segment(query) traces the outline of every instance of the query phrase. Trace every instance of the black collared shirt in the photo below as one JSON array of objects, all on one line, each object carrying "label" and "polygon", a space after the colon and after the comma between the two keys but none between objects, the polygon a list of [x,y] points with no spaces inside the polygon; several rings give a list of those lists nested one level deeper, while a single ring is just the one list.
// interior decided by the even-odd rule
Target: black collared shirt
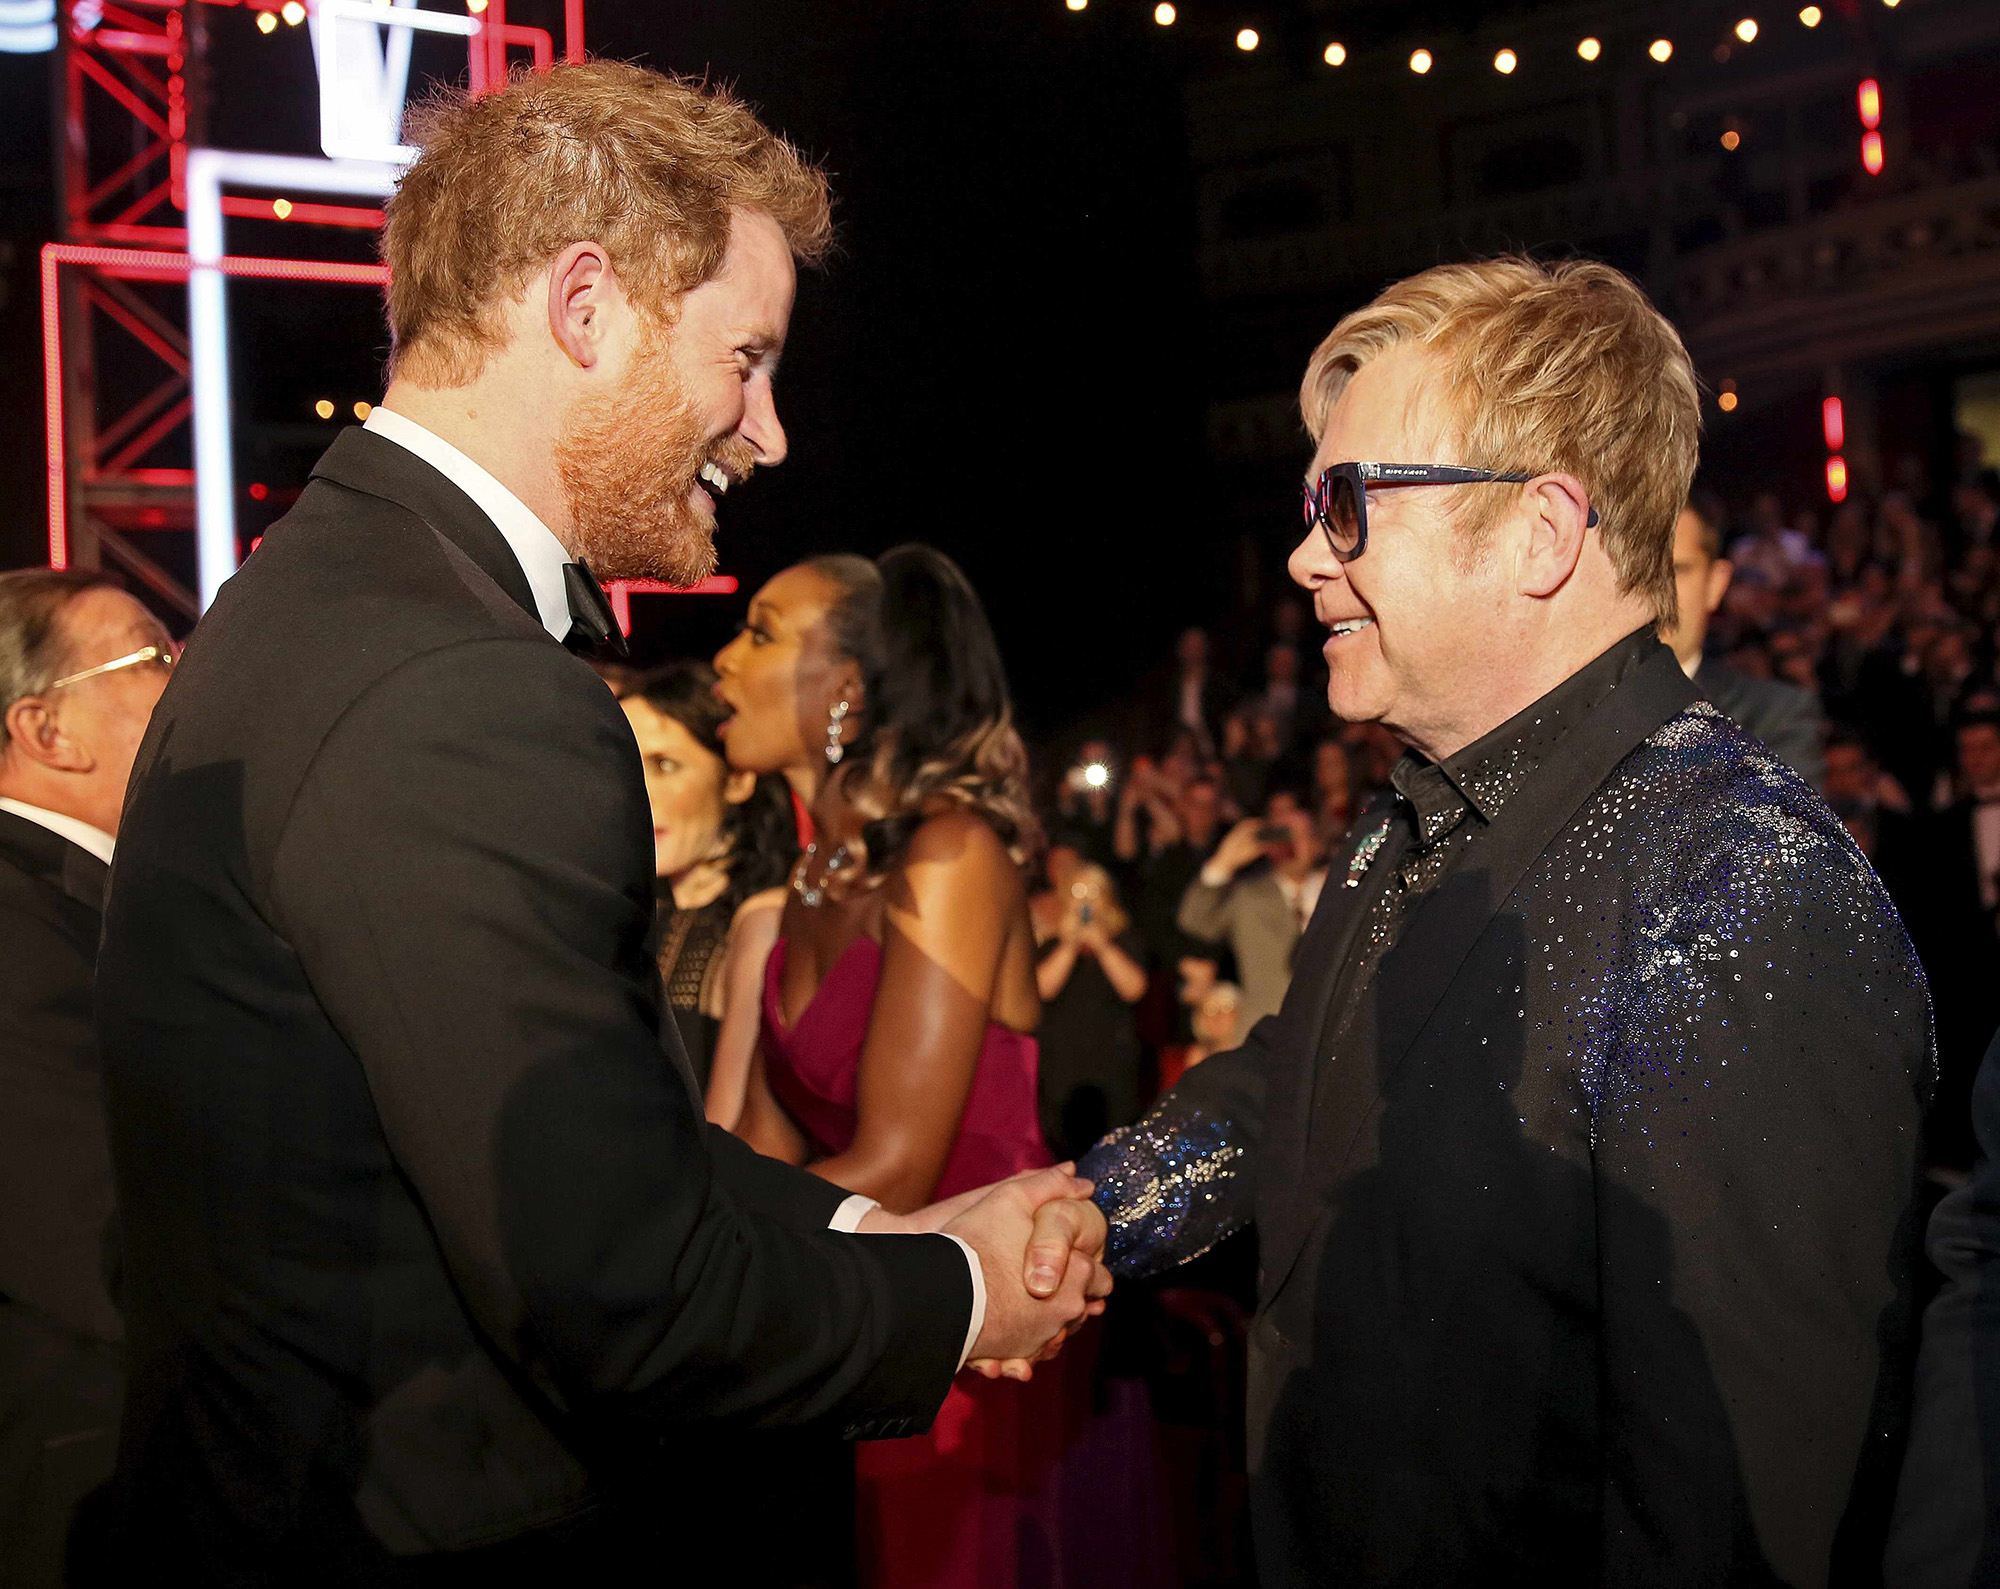
[{"label": "black collared shirt", "polygon": [[1456,754],[1437,763],[1412,750],[1392,770],[1393,801],[1363,821],[1375,825],[1345,876],[1327,881],[1376,891],[1352,950],[1340,971],[1331,1026],[1334,1053],[1342,1050],[1361,997],[1424,897],[1434,891],[1500,818],[1514,794],[1564,737],[1651,655],[1660,643],[1650,623],[1626,637],[1518,714]]}]

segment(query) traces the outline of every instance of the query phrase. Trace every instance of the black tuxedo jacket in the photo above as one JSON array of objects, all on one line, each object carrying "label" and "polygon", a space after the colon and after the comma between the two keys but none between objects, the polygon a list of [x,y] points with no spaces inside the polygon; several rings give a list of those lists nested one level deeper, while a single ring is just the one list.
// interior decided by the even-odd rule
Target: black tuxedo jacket
[{"label": "black tuxedo jacket", "polygon": [[0,1299],[24,1304],[64,1331],[99,1342],[117,1342],[124,1332],[106,1285],[106,1241],[115,1206],[91,1003],[95,967],[107,869],[97,857],[35,823],[0,810]]},{"label": "black tuxedo jacket", "polygon": [[1891,1492],[1914,1231],[1908,1215],[1930,1030],[1924,981],[1891,904],[1837,820],[1800,780],[1702,701],[1663,646],[1567,734],[1410,918],[1365,991],[1341,1053],[1328,1053],[1335,977],[1362,927],[1368,890],[1345,882],[1399,865],[1407,822],[1371,851],[1366,820],[1333,866],[1283,1006],[1236,1051],[1200,1065],[1140,1123],[1084,1157],[1113,1225],[1114,1268],[1144,1274],[1191,1256],[1237,1225],[1258,1225],[1263,1269],[1251,1345],[1249,1459],[1260,1579],[1273,1585],[1803,1585],[1875,1572]]},{"label": "black tuxedo jacket", "polygon": [[131,1381],[122,1454],[134,1539],[150,1556],[245,1581],[399,1581],[413,1557],[512,1540],[541,1525],[643,1514],[674,1540],[700,1537],[699,1483],[721,1440],[743,1430],[812,1424],[852,1438],[913,1432],[928,1425],[956,1369],[972,1301],[964,1255],[945,1237],[848,1237],[823,1229],[845,1194],[707,1127],[670,1022],[662,1028],[646,945],[654,898],[650,819],[634,741],[610,692],[540,627],[522,571],[494,526],[438,472],[395,444],[357,429],[346,431],[198,629],[142,746],[112,882],[98,988],[113,1150],[127,1220]]}]

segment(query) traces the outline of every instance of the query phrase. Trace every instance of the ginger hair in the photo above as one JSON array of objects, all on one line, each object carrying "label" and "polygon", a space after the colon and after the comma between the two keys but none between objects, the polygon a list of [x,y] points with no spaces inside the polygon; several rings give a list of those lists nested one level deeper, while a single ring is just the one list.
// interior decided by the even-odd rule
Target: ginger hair
[{"label": "ginger hair", "polygon": [[[1453,455],[1396,461],[1450,463],[1503,471],[1567,472],[1583,483],[1622,591],[1642,593],[1663,625],[1678,619],[1672,550],[1678,513],[1686,502],[1696,465],[1701,417],[1696,375],[1679,335],[1634,282],[1607,264],[1581,258],[1546,264],[1518,256],[1434,267],[1390,286],[1371,303],[1343,318],[1312,355],[1302,384],[1301,408],[1308,431],[1317,443],[1346,384],[1368,360],[1397,346],[1414,345],[1431,360],[1455,434],[1436,441]],[[1503,487],[1458,487],[1456,515],[1467,551],[1474,550],[1513,500]]]},{"label": "ginger hair", "polygon": [[427,387],[469,383],[505,340],[504,304],[570,243],[588,240],[603,244],[626,291],[646,312],[667,323],[680,296],[713,277],[723,264],[734,212],[761,211],[777,222],[799,261],[815,264],[831,247],[830,201],[824,176],[728,91],[611,60],[591,61],[517,75],[497,91],[472,99],[442,94],[413,110],[406,135],[421,149],[388,204],[381,254],[392,272],[387,299],[393,374]]}]

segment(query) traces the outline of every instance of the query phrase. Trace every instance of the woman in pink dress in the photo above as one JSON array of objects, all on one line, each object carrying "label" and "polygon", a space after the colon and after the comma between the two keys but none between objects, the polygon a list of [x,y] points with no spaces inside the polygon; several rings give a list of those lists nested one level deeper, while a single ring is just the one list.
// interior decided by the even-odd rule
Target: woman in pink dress
[{"label": "woman in pink dress", "polygon": [[[1023,867],[1039,837],[997,647],[977,598],[955,564],[927,547],[903,547],[872,563],[853,557],[820,558],[779,575],[752,603],[746,631],[717,657],[718,694],[741,715],[729,728],[732,747],[811,734],[829,769],[813,802],[817,839],[801,859],[766,973],[763,1037],[738,1130],[751,1144],[902,1212],[1049,1162],[1038,1125],[1035,1027],[1040,1013]],[[960,1375],[929,1435],[857,1447],[857,1535],[862,1581],[872,1586],[1061,1584],[1059,1476],[1068,1376],[1044,1369],[1027,1386]]]}]

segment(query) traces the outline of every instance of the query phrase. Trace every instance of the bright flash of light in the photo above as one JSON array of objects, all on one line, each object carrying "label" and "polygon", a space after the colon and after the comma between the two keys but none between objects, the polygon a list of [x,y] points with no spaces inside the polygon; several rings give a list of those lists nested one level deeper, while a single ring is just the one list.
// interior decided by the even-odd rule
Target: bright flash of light
[{"label": "bright flash of light", "polygon": [[1110,776],[1108,767],[1101,763],[1092,763],[1084,769],[1083,778],[1086,785],[1093,789],[1102,789],[1108,785]]},{"label": "bright flash of light", "polygon": [[1333,42],[1326,46],[1323,57],[1327,65],[1338,68],[1346,62],[1348,52],[1343,43]]},{"label": "bright flash of light", "polygon": [[1495,55],[1493,63],[1494,69],[1504,75],[1512,74],[1518,66],[1519,60],[1517,53],[1510,48],[1503,48]]},{"label": "bright flash of light", "polygon": [[1153,16],[1156,24],[1163,27],[1171,26],[1177,21],[1177,11],[1175,5],[1163,1],[1154,8]]},{"label": "bright flash of light", "polygon": [[1754,19],[1744,18],[1736,24],[1734,31],[1737,38],[1746,44],[1754,42],[1758,35],[1758,25]]},{"label": "bright flash of light", "polygon": [[1433,67],[1433,58],[1431,52],[1420,47],[1411,54],[1408,61],[1409,69],[1419,75],[1427,74]]},{"label": "bright flash of light", "polygon": [[268,35],[276,30],[278,23],[277,15],[267,11],[258,13],[255,25],[260,32]]},{"label": "bright flash of light", "polygon": [[272,210],[275,217],[281,220],[287,219],[292,212],[293,206],[290,200],[283,198],[278,198],[272,201]]},{"label": "bright flash of light", "polygon": [[296,26],[305,20],[306,10],[299,0],[287,0],[279,12],[286,24]]},{"label": "bright flash of light", "polygon": [[1235,44],[1239,50],[1247,53],[1256,50],[1260,42],[1260,37],[1257,31],[1252,28],[1245,27],[1238,32],[1235,37]]},{"label": "bright flash of light", "polygon": [[1717,397],[1718,407],[1725,413],[1732,412],[1737,408],[1739,400],[1738,395],[1732,391],[1724,391]]},{"label": "bright flash of light", "polygon": [[1595,62],[1602,53],[1602,44],[1595,36],[1583,38],[1577,45],[1577,55],[1587,62]]},{"label": "bright flash of light", "polygon": [[1801,10],[1798,15],[1800,23],[1809,28],[1816,28],[1823,19],[1823,13],[1820,7],[1816,5],[1808,5]]},{"label": "bright flash of light", "polygon": [[1725,150],[1733,152],[1740,147],[1741,141],[1740,133],[1733,128],[1724,131],[1720,140],[1722,146]]},{"label": "bright flash of light", "polygon": [[1652,42],[1648,49],[1649,56],[1656,62],[1664,64],[1671,58],[1673,51],[1673,45],[1671,41],[1665,38],[1659,38]]},{"label": "bright flash of light", "polygon": [[314,403],[314,412],[322,420],[331,419],[335,411],[335,404],[329,399],[321,398]]}]

